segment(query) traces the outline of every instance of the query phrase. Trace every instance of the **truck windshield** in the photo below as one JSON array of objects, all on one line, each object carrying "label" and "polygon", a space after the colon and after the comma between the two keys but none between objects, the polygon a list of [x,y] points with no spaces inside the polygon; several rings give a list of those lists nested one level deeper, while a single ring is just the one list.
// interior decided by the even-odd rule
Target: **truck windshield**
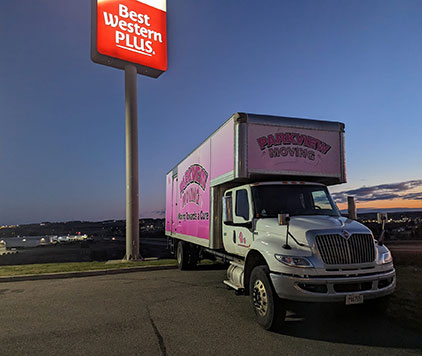
[{"label": "truck windshield", "polygon": [[321,215],[340,216],[338,209],[325,186],[313,185],[277,185],[261,185],[252,187],[252,192],[254,200],[254,204],[256,217],[262,218],[269,217],[277,217],[278,214],[285,213],[292,215]]}]

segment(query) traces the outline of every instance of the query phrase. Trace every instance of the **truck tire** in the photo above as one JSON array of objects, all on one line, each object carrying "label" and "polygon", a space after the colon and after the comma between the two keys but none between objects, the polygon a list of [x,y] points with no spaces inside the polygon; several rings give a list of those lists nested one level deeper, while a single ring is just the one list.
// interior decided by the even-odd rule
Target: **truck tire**
[{"label": "truck tire", "polygon": [[192,270],[195,269],[196,269],[199,259],[199,252],[196,246],[190,245],[188,249],[188,268]]},{"label": "truck tire", "polygon": [[182,241],[177,242],[176,256],[177,264],[179,269],[182,270],[187,270],[189,267],[189,247],[186,242]]},{"label": "truck tire", "polygon": [[268,274],[268,268],[265,266],[257,266],[252,271],[249,286],[252,306],[258,323],[266,330],[274,330],[281,326],[285,319],[286,311],[281,301],[274,290]]}]

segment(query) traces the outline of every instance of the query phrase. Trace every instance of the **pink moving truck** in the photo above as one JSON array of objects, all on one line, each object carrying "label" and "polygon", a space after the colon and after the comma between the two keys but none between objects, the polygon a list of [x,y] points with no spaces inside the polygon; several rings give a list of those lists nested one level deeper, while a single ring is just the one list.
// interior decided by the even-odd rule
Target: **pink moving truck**
[{"label": "pink moving truck", "polygon": [[211,256],[229,263],[225,284],[239,292],[250,296],[258,323],[266,329],[277,327],[285,318],[285,301],[340,302],[347,304],[361,304],[371,299],[389,296],[395,289],[395,272],[390,251],[383,244],[376,241],[368,228],[358,222],[342,217],[326,186],[346,182],[344,139],[344,123],[241,113],[236,113],[166,175],[166,214],[165,228],[171,249],[176,252],[179,269],[193,268],[201,258]]}]

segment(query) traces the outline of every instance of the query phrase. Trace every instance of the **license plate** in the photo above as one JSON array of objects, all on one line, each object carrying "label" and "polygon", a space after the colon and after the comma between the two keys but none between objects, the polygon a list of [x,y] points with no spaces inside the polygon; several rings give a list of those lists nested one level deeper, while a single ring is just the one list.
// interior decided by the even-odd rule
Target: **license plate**
[{"label": "license plate", "polygon": [[351,295],[347,295],[346,298],[346,305],[361,304],[363,303],[364,299],[362,294],[355,294]]}]

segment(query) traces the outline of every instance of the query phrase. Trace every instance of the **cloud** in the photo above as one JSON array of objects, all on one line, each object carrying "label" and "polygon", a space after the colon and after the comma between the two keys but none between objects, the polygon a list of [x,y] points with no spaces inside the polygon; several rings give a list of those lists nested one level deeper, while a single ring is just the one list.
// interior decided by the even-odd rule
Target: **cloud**
[{"label": "cloud", "polygon": [[355,196],[356,200],[362,202],[366,201],[383,200],[403,199],[406,200],[422,200],[422,192],[408,192],[418,187],[422,189],[422,180],[412,180],[398,183],[377,185],[378,186],[363,187],[346,191],[331,194],[338,204],[347,202],[347,196]]},{"label": "cloud", "polygon": [[410,193],[405,195],[401,197],[402,199],[411,200],[422,200],[422,192],[418,192],[420,193]]}]

